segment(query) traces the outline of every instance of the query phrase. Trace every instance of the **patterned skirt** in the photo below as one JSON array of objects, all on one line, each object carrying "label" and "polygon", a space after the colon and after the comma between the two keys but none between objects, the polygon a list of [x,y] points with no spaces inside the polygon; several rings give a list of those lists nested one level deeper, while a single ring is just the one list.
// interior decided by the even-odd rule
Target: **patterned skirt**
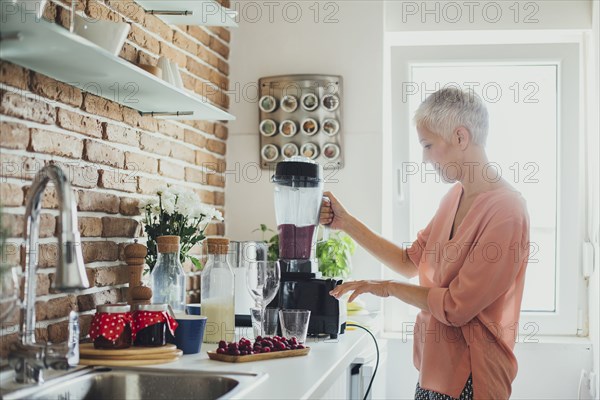
[{"label": "patterned skirt", "polygon": [[[417,381],[415,396],[415,400],[455,400],[451,396],[428,390],[422,389]],[[472,378],[470,375],[465,386],[458,400],[472,400],[473,398]]]}]

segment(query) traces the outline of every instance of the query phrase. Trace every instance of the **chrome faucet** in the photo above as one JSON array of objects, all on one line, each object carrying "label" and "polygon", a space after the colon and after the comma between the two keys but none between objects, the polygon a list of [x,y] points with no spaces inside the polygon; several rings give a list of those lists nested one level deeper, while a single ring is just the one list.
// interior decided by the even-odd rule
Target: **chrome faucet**
[{"label": "chrome faucet", "polygon": [[43,370],[48,368],[57,369],[66,369],[79,363],[79,326],[77,314],[73,311],[69,314],[69,336],[66,344],[57,344],[35,343],[35,323],[36,273],[38,258],[38,245],[42,195],[49,181],[54,183],[59,205],[60,215],[58,227],[58,262],[55,275],[54,290],[65,292],[87,288],[89,285],[84,266],[76,212],[77,208],[73,190],[62,170],[57,165],[50,165],[41,169],[36,176],[28,193],[25,217],[25,244],[26,248],[25,269],[24,300],[20,315],[20,341],[12,346],[9,356],[9,362],[16,372],[16,381],[22,383],[43,383]]}]

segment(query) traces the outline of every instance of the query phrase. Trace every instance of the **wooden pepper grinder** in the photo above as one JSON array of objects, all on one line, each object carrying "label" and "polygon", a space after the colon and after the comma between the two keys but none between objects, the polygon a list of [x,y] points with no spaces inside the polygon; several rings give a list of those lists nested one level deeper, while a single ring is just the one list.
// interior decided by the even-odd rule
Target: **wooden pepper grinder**
[{"label": "wooden pepper grinder", "polygon": [[126,246],[124,251],[125,255],[125,260],[129,268],[129,291],[130,305],[132,306],[136,304],[150,304],[150,300],[152,296],[152,292],[151,288],[142,285],[142,275],[145,263],[145,258],[147,254],[147,247],[138,243],[136,238],[133,243]]}]

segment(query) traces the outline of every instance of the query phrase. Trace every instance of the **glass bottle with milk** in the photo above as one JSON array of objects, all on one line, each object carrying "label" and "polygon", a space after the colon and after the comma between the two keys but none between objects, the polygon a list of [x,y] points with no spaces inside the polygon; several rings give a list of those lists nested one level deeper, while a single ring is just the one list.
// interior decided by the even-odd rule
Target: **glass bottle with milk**
[{"label": "glass bottle with milk", "polygon": [[234,289],[234,276],[232,268],[227,257],[229,240],[225,238],[207,238],[208,254],[208,260],[201,274],[201,300],[202,314],[207,317],[207,323],[204,336],[204,343],[217,343],[221,340],[232,341],[235,339]]}]

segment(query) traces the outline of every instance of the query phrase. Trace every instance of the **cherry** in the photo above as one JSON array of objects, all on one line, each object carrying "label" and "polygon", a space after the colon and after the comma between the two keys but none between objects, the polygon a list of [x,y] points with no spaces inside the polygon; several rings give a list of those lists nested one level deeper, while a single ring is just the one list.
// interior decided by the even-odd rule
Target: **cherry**
[{"label": "cherry", "polygon": [[306,348],[303,344],[299,344],[296,337],[286,338],[282,336],[275,335],[271,337],[267,336],[263,337],[258,335],[253,342],[248,339],[243,337],[237,342],[228,342],[221,340],[216,351],[219,354],[228,354],[236,356],[240,356],[265,353],[292,350],[302,349]]}]

